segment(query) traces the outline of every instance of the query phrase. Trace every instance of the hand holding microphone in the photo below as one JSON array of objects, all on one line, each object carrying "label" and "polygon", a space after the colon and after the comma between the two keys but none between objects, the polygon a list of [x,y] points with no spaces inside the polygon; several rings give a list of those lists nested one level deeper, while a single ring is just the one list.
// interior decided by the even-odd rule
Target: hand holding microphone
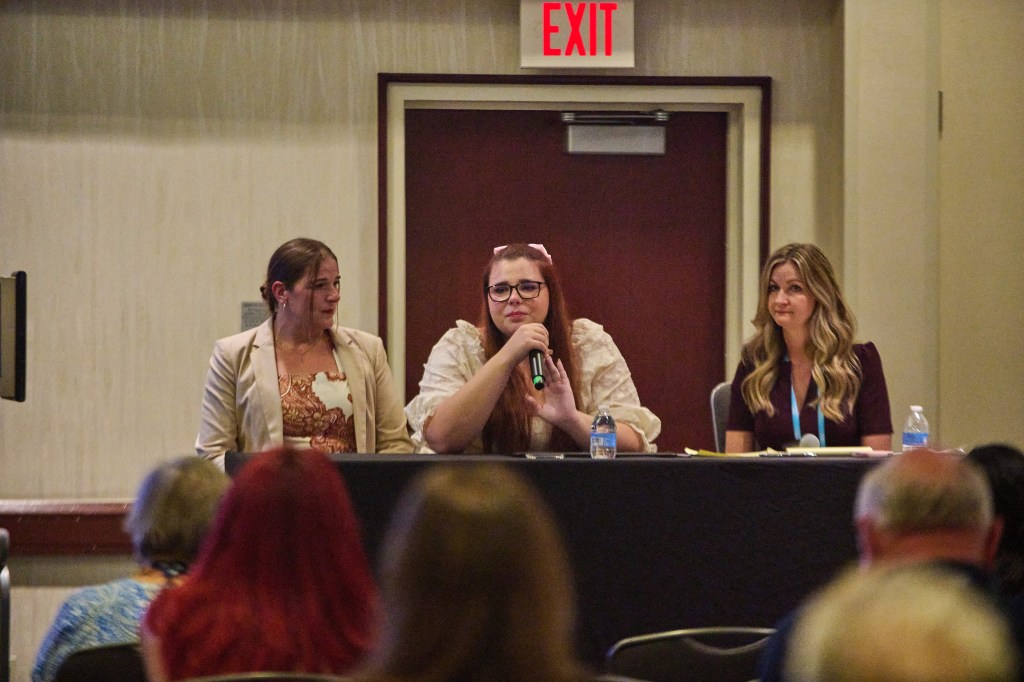
[{"label": "hand holding microphone", "polygon": [[502,350],[509,356],[510,364],[517,364],[522,360],[524,351],[529,359],[530,375],[533,386],[538,390],[544,389],[547,384],[544,374],[544,367],[546,359],[548,336],[546,328],[541,323],[531,323],[523,325],[516,330]]},{"label": "hand holding microphone", "polygon": [[545,354],[541,351],[537,349],[533,349],[529,351],[529,359],[533,385],[538,390],[543,390],[545,386],[544,372],[543,367]]}]

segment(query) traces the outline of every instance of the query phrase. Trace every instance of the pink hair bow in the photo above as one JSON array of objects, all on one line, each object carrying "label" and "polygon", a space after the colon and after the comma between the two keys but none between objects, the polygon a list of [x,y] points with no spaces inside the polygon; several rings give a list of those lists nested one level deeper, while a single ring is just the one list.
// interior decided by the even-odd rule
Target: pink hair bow
[{"label": "pink hair bow", "polygon": [[[548,260],[549,264],[554,264],[551,256],[546,249],[543,244],[531,243],[527,245],[541,252],[545,257]],[[505,249],[509,245],[502,245],[494,248],[493,253],[496,254]]]}]

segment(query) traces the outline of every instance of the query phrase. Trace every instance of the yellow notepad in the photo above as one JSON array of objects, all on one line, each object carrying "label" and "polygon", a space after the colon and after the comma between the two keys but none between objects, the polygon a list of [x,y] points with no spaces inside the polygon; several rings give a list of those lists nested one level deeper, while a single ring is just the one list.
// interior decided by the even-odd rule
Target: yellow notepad
[{"label": "yellow notepad", "polygon": [[827,456],[840,456],[867,455],[875,451],[869,446],[851,446],[849,447],[790,447],[786,448],[786,454],[794,455]]},{"label": "yellow notepad", "polygon": [[762,452],[725,453],[701,449],[697,450],[689,448],[684,449],[685,454],[693,456],[722,457],[726,458],[745,457],[756,457],[761,456]]}]

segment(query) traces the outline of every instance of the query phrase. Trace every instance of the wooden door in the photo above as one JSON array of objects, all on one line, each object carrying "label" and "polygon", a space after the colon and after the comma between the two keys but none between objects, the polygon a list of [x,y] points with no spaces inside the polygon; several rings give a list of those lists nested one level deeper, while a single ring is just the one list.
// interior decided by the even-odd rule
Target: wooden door
[{"label": "wooden door", "polygon": [[415,396],[429,350],[456,318],[479,321],[482,271],[495,246],[516,242],[544,242],[558,268],[572,317],[587,317],[603,325],[623,353],[643,403],[663,420],[663,430],[657,441],[660,451],[678,451],[685,447],[714,447],[709,392],[721,379],[724,356],[727,114],[720,112],[673,112],[668,125],[665,156],[569,155],[565,148],[565,129],[557,111],[412,109],[406,111],[406,399]]}]

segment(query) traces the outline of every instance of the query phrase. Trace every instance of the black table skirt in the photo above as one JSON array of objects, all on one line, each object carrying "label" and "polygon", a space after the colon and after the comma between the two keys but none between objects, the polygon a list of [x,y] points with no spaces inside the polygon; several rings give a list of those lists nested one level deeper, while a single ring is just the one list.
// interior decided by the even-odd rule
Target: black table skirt
[{"label": "black table skirt", "polygon": [[[632,457],[606,461],[585,459],[531,460],[509,457],[332,455],[350,490],[371,560],[375,562],[396,500],[416,473],[436,462],[501,461],[530,477],[550,505],[560,525],[572,562],[579,605],[578,640],[580,657],[597,664],[611,645],[627,636],[678,628],[719,625],[770,626],[843,566],[857,559],[851,513],[857,485],[864,471],[876,461],[862,458],[763,458],[753,459]],[[248,455],[229,453],[227,465],[230,474],[239,468]]]}]

